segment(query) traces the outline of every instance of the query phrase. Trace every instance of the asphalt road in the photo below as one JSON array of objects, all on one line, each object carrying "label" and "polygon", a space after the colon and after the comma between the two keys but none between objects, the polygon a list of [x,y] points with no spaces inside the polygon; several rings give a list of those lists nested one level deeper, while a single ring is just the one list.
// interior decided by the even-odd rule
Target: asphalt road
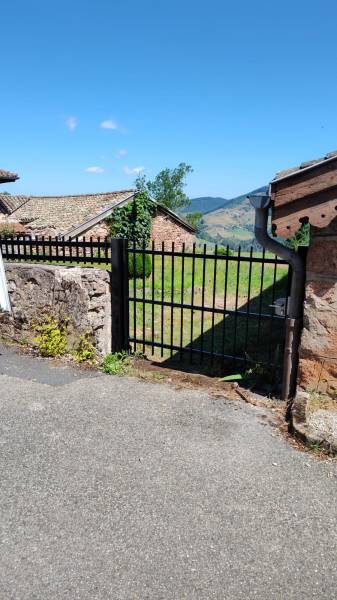
[{"label": "asphalt road", "polygon": [[184,599],[336,599],[337,592],[336,466],[295,450],[267,424],[262,410],[237,402],[209,398],[204,392],[175,390],[167,385],[145,383],[135,379],[91,375],[65,367],[52,367],[45,361],[18,356],[1,348],[0,362],[1,418],[0,423],[1,515],[0,598],[5,600]]}]

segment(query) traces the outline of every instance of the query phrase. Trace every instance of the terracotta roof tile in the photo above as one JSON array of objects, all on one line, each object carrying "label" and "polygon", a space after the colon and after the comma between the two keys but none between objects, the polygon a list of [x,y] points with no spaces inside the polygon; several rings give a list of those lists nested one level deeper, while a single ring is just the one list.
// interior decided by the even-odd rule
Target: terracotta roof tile
[{"label": "terracotta roof tile", "polygon": [[295,167],[290,168],[276,173],[275,177],[273,181],[295,174],[304,169],[312,167],[325,161],[326,160],[331,159],[337,157],[337,151],[333,151],[328,153],[324,156],[319,158],[306,161]]},{"label": "terracotta roof tile", "polygon": [[[43,229],[47,227],[53,228],[58,235],[63,233],[78,226],[97,215],[101,212],[115,205],[133,195],[137,191],[133,189],[104,193],[61,196],[32,196],[28,197],[26,202],[13,211],[11,218],[23,223],[29,221],[30,227],[36,230]],[[19,198],[11,196],[12,199]]]},{"label": "terracotta roof tile", "polygon": [[7,194],[0,194],[0,213],[3,212],[10,214],[17,209],[30,198],[27,196],[14,196]]},{"label": "terracotta roof tile", "polygon": [[14,173],[1,169],[0,170],[0,183],[12,182],[18,179],[18,175]]}]

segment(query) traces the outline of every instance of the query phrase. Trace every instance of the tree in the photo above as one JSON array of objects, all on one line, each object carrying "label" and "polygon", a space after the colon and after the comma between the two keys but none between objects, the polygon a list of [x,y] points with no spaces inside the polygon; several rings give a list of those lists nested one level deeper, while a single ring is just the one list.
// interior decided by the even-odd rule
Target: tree
[{"label": "tree", "polygon": [[201,212],[195,212],[193,213],[189,213],[184,215],[184,219],[191,225],[196,229],[196,233],[198,233],[200,229],[202,214]]},{"label": "tree", "polygon": [[188,197],[184,192],[185,180],[186,174],[194,172],[191,166],[181,162],[176,168],[172,169],[167,168],[159,172],[153,181],[147,180],[145,175],[140,176],[136,179],[135,184],[137,188],[140,192],[148,192],[152,199],[161,204],[174,211],[190,205],[190,201]]}]

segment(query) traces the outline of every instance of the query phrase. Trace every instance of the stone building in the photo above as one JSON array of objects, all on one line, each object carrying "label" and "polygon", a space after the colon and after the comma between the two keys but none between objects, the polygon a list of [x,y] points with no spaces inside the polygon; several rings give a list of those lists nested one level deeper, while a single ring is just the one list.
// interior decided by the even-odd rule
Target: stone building
[{"label": "stone building", "polygon": [[[109,230],[105,220],[112,215],[115,209],[133,201],[137,190],[130,189],[115,192],[61,196],[18,196],[0,195],[0,223],[11,225],[17,233],[24,233],[34,236],[61,236],[67,239],[77,237],[95,238],[108,236]],[[179,248],[184,242],[187,247],[191,246],[194,240],[195,229],[178,215],[159,204],[155,202],[155,210],[152,221],[152,230],[151,237],[158,246],[163,242],[168,243],[175,242],[175,246]]]},{"label": "stone building", "polygon": [[299,366],[298,383],[301,388],[308,391],[313,390],[331,395],[335,398],[337,390],[337,152],[333,152],[319,159],[303,163],[299,166],[279,173],[271,183],[270,188],[272,204],[272,218],[274,234],[287,239],[294,234],[303,223],[310,223],[310,242],[307,256],[303,328],[299,351]]}]

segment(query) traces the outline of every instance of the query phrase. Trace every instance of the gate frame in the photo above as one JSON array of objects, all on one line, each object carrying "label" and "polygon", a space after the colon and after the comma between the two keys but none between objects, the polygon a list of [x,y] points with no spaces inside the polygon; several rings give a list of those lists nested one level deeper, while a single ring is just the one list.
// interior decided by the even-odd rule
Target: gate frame
[{"label": "gate frame", "polygon": [[110,275],[111,303],[111,322],[112,326],[111,335],[111,352],[127,352],[129,349],[129,317],[128,294],[128,240],[125,238],[111,238],[110,242],[111,258],[110,264],[111,268]]}]

